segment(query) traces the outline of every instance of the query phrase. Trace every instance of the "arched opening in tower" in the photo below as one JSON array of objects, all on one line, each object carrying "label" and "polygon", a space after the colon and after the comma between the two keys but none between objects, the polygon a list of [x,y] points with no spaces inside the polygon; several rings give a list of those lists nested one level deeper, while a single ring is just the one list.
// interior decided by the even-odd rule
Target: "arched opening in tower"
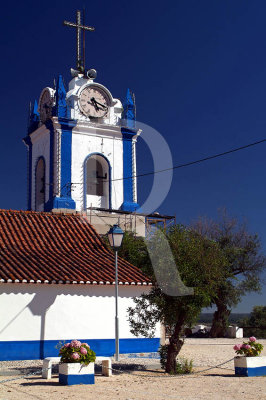
[{"label": "arched opening in tower", "polygon": [[85,175],[86,183],[85,181],[86,195],[86,206],[89,207],[110,208],[109,193],[110,193],[109,184],[109,164],[107,160],[102,156],[98,154],[94,154],[89,157],[86,162],[85,167],[86,168]]},{"label": "arched opening in tower", "polygon": [[40,158],[37,163],[36,167],[35,188],[35,207],[36,211],[44,211],[45,195],[45,162],[43,158]]}]

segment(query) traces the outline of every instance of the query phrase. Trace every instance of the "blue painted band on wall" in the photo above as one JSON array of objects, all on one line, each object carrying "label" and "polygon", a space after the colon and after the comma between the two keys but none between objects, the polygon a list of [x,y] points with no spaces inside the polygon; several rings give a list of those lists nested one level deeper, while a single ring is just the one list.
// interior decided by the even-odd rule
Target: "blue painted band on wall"
[{"label": "blue painted band on wall", "polygon": [[65,385],[87,384],[94,384],[95,382],[95,378],[94,374],[74,375],[70,375],[59,374],[59,383]]},{"label": "blue painted band on wall", "polygon": [[239,367],[235,367],[235,375],[242,376],[249,376],[247,377],[256,376],[266,376],[266,366],[262,366],[260,367],[249,368]]},{"label": "blue painted band on wall", "polygon": [[[59,353],[60,343],[65,342],[69,342],[72,340],[70,339],[60,340],[12,341],[0,341],[0,361],[43,359],[46,357],[57,357]],[[160,345],[160,338],[137,338],[123,339],[119,339],[120,351],[121,354],[136,353],[142,353],[157,352]],[[115,339],[80,339],[80,341],[88,343],[97,356],[113,356],[115,353]]]}]

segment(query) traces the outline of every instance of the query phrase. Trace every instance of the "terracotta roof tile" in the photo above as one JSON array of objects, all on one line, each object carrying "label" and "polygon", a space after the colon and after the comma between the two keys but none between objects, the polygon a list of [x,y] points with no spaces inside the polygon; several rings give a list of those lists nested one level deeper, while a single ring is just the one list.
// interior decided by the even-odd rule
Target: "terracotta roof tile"
[{"label": "terracotta roof tile", "polygon": [[[55,214],[51,213],[8,210],[0,210],[0,282],[7,282],[38,281],[45,283],[87,282],[101,284],[111,284],[115,281],[114,260],[114,255],[106,246],[95,230],[89,223],[86,217],[76,214]],[[119,257],[118,270],[118,281],[124,284],[150,284],[150,280],[136,267]]]}]

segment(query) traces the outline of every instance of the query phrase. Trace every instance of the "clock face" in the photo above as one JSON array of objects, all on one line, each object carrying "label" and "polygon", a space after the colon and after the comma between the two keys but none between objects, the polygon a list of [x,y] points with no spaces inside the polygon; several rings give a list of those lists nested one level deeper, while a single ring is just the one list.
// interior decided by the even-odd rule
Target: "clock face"
[{"label": "clock face", "polygon": [[52,117],[52,115],[53,99],[52,94],[49,88],[47,88],[42,92],[39,103],[39,108],[40,118],[43,123],[48,119]]},{"label": "clock face", "polygon": [[79,106],[80,110],[85,116],[89,116],[95,118],[100,118],[106,116],[108,112],[109,108],[109,98],[106,92],[102,89],[94,85],[91,85],[84,88],[81,92],[79,99]]}]

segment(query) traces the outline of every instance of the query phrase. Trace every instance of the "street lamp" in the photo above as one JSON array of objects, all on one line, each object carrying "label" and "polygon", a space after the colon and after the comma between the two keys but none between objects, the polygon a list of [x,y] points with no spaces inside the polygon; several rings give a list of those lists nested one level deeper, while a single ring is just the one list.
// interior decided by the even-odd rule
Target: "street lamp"
[{"label": "street lamp", "polygon": [[118,250],[120,247],[123,239],[124,233],[122,229],[116,224],[112,227],[111,227],[108,233],[108,239],[111,247],[114,249],[115,253],[115,341],[116,353],[115,360],[119,362],[119,329],[118,308],[118,269],[117,254]]}]

